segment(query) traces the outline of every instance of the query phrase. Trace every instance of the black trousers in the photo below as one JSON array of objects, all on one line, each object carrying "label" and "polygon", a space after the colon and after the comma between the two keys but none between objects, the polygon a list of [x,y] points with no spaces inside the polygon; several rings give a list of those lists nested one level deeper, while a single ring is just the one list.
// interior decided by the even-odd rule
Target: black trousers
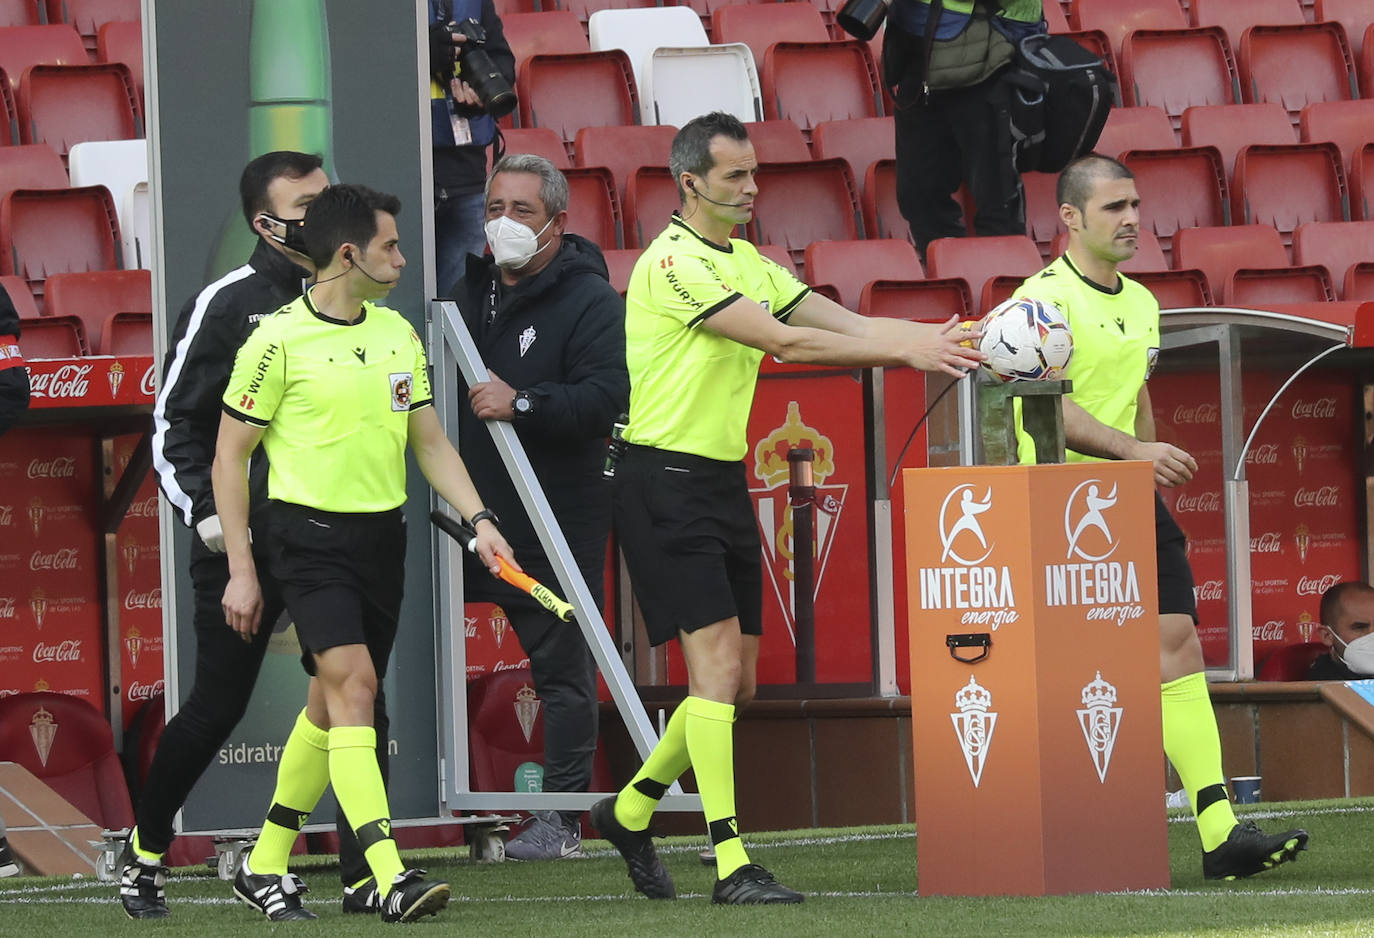
[{"label": "black trousers", "polygon": [[30,383],[27,370],[22,366],[14,366],[0,370],[0,435],[4,434],[28,408],[30,395]]},{"label": "black trousers", "polygon": [[924,105],[902,91],[919,86],[919,82],[909,82],[900,88],[894,116],[898,204],[923,259],[930,241],[946,237],[962,237],[967,234],[961,205],[953,198],[962,181],[967,184],[975,205],[974,234],[983,235],[1026,234],[1024,191],[1005,134],[1005,120],[994,101],[997,75],[979,84],[964,88],[932,92]]},{"label": "black trousers", "polygon": [[[173,838],[173,818],[186,801],[195,784],[244,715],[264,657],[272,626],[285,608],[279,588],[260,549],[256,549],[258,575],[264,598],[262,626],[251,644],[243,642],[226,624],[220,603],[229,578],[227,557],[210,551],[193,534],[190,571],[194,589],[194,627],[196,635],[196,667],[191,690],[161,737],[135,812],[141,845],[146,849],[165,853]],[[341,880],[348,886],[371,875],[353,831],[340,810],[337,820],[340,842]],[[389,775],[388,740],[389,723],[380,685],[373,715],[377,732],[377,755],[384,780]]]},{"label": "black trousers", "polygon": [[[576,620],[565,623],[532,601],[527,595],[493,579],[478,563],[465,568],[465,589],[469,600],[498,602],[505,611],[529,660],[534,687],[544,706],[544,792],[584,792],[589,790],[599,726],[595,660]],[[573,549],[578,565],[598,606],[604,606],[604,578],[605,538],[598,543],[574,545]],[[524,569],[539,581],[562,593],[551,567],[541,554],[515,549]],[[577,823],[581,811],[561,812],[567,823]]]}]

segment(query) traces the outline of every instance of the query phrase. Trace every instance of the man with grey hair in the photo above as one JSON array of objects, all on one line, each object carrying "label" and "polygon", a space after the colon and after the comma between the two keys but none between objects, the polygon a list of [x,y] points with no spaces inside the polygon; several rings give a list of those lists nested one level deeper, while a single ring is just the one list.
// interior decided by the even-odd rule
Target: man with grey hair
[{"label": "man with grey hair", "polygon": [[[447,293],[457,301],[491,378],[470,388],[458,429],[466,464],[526,571],[543,582],[554,582],[554,573],[482,420],[502,420],[513,424],[593,596],[604,603],[604,568],[611,518],[610,489],[601,476],[611,426],[628,405],[629,385],[625,362],[624,301],[610,285],[604,259],[596,244],[567,231],[567,179],[549,160],[531,154],[510,154],[495,164],[486,186],[486,231],[491,257],[468,256],[465,274]],[[596,668],[579,628],[558,620],[523,593],[486,575],[474,564],[466,575],[466,600],[496,602],[505,610],[529,659],[535,688],[544,704],[544,792],[587,791],[597,739]],[[580,812],[539,811],[507,846],[506,856],[519,860],[557,859],[581,855]]]}]

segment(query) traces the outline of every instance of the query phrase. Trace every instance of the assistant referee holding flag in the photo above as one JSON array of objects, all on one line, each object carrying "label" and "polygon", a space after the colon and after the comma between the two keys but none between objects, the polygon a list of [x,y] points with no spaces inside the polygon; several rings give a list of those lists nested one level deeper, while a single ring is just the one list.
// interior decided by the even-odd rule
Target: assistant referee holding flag
[{"label": "assistant referee holding flag", "polygon": [[381,893],[381,918],[402,923],[439,911],[448,901],[448,884],[424,880],[421,870],[405,870],[392,836],[388,802],[375,753],[373,702],[394,642],[404,580],[406,443],[434,488],[475,525],[478,554],[495,573],[497,554],[513,559],[434,414],[424,349],[412,326],[395,311],[374,304],[395,286],[405,262],[397,245],[398,199],[357,185],[327,187],[311,204],[305,216],[305,246],[319,273],[314,287],[261,323],[239,352],[225,395],[212,479],[231,570],[223,601],[227,623],[247,641],[259,630],[262,599],[249,542],[247,473],[249,456],[261,441],[270,461],[266,518],[267,556],[297,631],[310,681],[307,703],[281,754],[276,790],[261,836],[235,878],[234,893],[275,921],[316,917],[300,904],[301,883],[286,867],[289,852],[300,828],[329,784],[356,834]]},{"label": "assistant referee holding flag", "polygon": [[627,295],[626,338],[631,391],[626,453],[616,475],[615,525],[652,644],[679,639],[688,671],[688,696],[672,716],[659,743],[627,787],[593,806],[592,823],[621,851],[637,889],[652,898],[674,898],[673,882],[655,852],[646,826],[668,786],[690,767],[695,773],[718,865],[712,902],[729,904],[796,903],[804,898],[748,859],[734,814],[733,725],[737,711],[754,697],[762,611],[761,545],[745,479],[746,428],[760,361],[766,352],[784,361],[857,367],[906,366],[960,376],[980,363],[982,353],[960,346],[955,317],[940,325],[861,317],[820,296],[731,232],[751,219],[758,163],[744,125],[732,116],[717,111],[688,122],[674,138],[669,163],[680,192],[681,210],[635,264]]}]

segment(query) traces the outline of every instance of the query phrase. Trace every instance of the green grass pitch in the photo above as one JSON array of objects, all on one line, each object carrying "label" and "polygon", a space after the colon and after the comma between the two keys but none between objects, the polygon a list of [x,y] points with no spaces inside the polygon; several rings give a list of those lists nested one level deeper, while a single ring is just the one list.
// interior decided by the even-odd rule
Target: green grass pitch
[{"label": "green grass pitch", "polygon": [[[1196,828],[1189,817],[1174,813],[1170,827],[1172,889],[1160,892],[1036,898],[918,898],[915,892],[918,841],[911,826],[794,831],[746,836],[751,856],[774,871],[782,882],[809,894],[801,907],[712,908],[708,899],[713,875],[696,857],[703,840],[674,837],[659,843],[681,895],[675,902],[651,902],[633,893],[620,858],[602,842],[588,841],[586,858],[535,864],[475,864],[453,851],[412,851],[405,859],[450,882],[454,899],[443,913],[410,926],[420,935],[515,936],[785,936],[789,938],[880,935],[1015,938],[1022,936],[1219,936],[1374,936],[1374,799],[1260,805],[1244,814],[1269,829],[1303,825],[1313,834],[1309,849],[1297,862],[1237,883],[1212,883],[1202,880]],[[117,903],[115,885],[90,880],[23,878],[0,881],[0,936],[54,936],[327,934],[333,937],[374,934],[383,924],[340,913],[337,867],[327,858],[298,858],[297,869],[312,887],[305,904],[320,915],[319,922],[272,924],[231,897],[230,887],[207,870],[176,870],[167,888],[173,918],[162,922],[131,922]]]}]

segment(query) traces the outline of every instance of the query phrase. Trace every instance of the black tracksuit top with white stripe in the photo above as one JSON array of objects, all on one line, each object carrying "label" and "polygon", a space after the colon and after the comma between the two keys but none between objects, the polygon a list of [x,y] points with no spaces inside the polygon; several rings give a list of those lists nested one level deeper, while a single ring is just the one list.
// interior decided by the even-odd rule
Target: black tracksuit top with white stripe
[{"label": "black tracksuit top with white stripe", "polygon": [[[185,524],[192,525],[215,513],[211,480],[211,470],[221,413],[221,399],[233,368],[236,353],[261,319],[301,296],[306,271],[260,239],[249,261],[204,288],[182,308],[171,338],[154,413],[153,459],[160,486]],[[251,503],[256,511],[266,497],[266,463],[258,450],[250,471]]]}]

